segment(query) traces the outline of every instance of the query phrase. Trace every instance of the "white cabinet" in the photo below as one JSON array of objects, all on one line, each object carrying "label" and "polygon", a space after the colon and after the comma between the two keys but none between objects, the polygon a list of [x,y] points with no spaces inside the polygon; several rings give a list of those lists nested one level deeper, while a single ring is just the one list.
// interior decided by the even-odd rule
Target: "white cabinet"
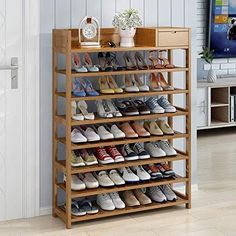
[{"label": "white cabinet", "polygon": [[195,113],[197,116],[197,126],[198,128],[203,127],[208,125],[208,103],[209,105],[208,98],[208,89],[206,88],[198,88],[197,91],[197,100],[196,113]]}]

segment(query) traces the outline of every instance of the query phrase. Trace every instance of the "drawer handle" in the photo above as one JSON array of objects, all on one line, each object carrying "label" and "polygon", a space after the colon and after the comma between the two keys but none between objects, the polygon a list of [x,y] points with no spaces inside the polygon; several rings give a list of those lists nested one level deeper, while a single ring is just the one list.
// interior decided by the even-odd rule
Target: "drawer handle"
[{"label": "drawer handle", "polygon": [[177,31],[172,31],[172,35],[173,34],[177,33]]}]

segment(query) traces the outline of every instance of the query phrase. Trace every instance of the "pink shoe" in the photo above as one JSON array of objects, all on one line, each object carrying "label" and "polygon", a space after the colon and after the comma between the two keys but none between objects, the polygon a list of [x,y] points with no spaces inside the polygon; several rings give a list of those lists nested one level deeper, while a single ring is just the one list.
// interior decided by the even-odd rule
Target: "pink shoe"
[{"label": "pink shoe", "polygon": [[128,122],[124,122],[126,123],[122,123],[120,126],[120,129],[124,132],[126,137],[129,138],[137,138],[138,136],[138,135],[133,129]]},{"label": "pink shoe", "polygon": [[145,129],[141,123],[137,122],[133,122],[132,124],[131,122],[131,125],[134,130],[138,135],[138,136],[142,137],[146,137],[150,136],[150,133],[146,130]]}]

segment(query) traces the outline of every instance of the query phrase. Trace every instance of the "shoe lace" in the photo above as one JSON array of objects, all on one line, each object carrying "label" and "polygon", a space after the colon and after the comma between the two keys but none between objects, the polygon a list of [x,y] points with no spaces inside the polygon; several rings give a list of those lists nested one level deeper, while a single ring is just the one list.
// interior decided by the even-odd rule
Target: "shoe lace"
[{"label": "shoe lace", "polygon": [[158,142],[154,142],[152,143],[155,148],[161,148],[159,143]]},{"label": "shoe lace", "polygon": [[164,97],[161,97],[158,101],[158,103],[162,106],[166,107],[170,105],[169,101]]},{"label": "shoe lace", "polygon": [[161,142],[163,145],[164,146],[167,148],[171,147],[170,146],[169,142],[167,141],[163,141]]},{"label": "shoe lace", "polygon": [[151,187],[150,189],[151,193],[155,193],[153,194],[160,192],[161,192],[160,188],[156,186],[157,187]]},{"label": "shoe lace", "polygon": [[120,155],[119,151],[114,147],[110,147],[109,149],[111,150],[109,150],[113,156]]},{"label": "shoe lace", "polygon": [[108,194],[104,193],[100,195],[102,196],[101,197],[105,200],[110,200],[110,198]]},{"label": "shoe lace", "polygon": [[133,146],[137,148],[137,150],[139,153],[144,151],[144,149],[141,145],[140,143],[137,143]]},{"label": "shoe lace", "polygon": [[168,185],[163,185],[162,187],[163,191],[167,192],[168,193],[172,193],[172,191]]},{"label": "shoe lace", "polygon": [[105,149],[101,148],[99,149],[98,150],[98,154],[103,156],[107,155],[107,153]]},{"label": "shoe lace", "polygon": [[130,168],[127,167],[126,170],[129,174],[133,174],[133,173]]},{"label": "shoe lace", "polygon": [[129,154],[133,152],[133,151],[129,145],[125,145],[124,147],[127,153]]},{"label": "shoe lace", "polygon": [[110,197],[114,199],[118,199],[119,197],[118,193],[116,192],[112,192],[114,193],[110,193]]}]

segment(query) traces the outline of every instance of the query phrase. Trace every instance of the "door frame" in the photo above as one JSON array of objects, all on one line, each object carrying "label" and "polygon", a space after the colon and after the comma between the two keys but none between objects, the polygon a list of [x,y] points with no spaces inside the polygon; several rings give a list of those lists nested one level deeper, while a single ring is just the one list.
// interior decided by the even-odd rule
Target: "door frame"
[{"label": "door frame", "polygon": [[40,87],[39,86],[39,79],[40,57],[39,53],[40,49],[40,0],[33,0],[33,4],[31,0],[22,0],[22,22],[23,39],[22,43],[23,49],[22,67],[23,74],[22,79],[23,77],[23,106],[23,128],[23,167],[22,171],[23,181],[22,185],[23,191],[23,201],[22,206],[23,213],[22,218],[34,217],[39,215],[40,201],[40,160],[39,162],[40,155],[39,122],[39,103],[40,99],[39,94]]}]

